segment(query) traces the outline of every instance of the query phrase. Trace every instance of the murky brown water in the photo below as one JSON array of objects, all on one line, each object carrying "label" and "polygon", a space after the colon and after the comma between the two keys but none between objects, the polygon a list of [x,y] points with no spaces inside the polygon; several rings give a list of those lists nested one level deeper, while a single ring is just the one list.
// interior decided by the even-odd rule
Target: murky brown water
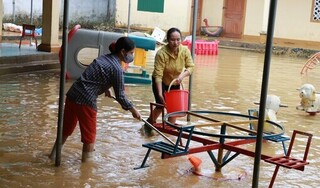
[{"label": "murky brown water", "polygon": [[[65,145],[62,152],[62,162],[60,167],[55,167],[53,162],[46,158],[56,137],[59,84],[59,71],[49,71],[6,76],[1,78],[0,85],[0,136],[0,181],[1,187],[141,187],[251,187],[254,158],[240,155],[222,169],[222,175],[228,176],[228,174],[240,171],[247,174],[243,180],[232,180],[218,181],[213,178],[193,175],[190,171],[190,165],[186,157],[181,157],[162,160],[159,153],[153,151],[148,161],[149,168],[133,170],[134,167],[138,167],[141,163],[146,151],[141,144],[164,139],[160,136],[145,137],[139,132],[142,123],[132,119],[130,113],[123,111],[117,103],[110,99],[101,97],[99,101],[98,122],[98,132],[96,146],[96,161],[92,163],[81,164],[81,151],[80,134],[78,128]],[[252,103],[259,100],[263,68],[264,54],[255,53],[244,51],[220,49],[218,56],[197,56],[192,88],[192,110],[205,110],[247,113],[248,108],[258,108]],[[320,128],[318,124],[320,115],[312,116],[296,110],[295,106],[299,103],[299,97],[296,88],[308,82],[319,88],[320,73],[315,69],[306,76],[301,76],[300,71],[306,59],[302,59],[274,56],[272,60],[269,87],[269,94],[279,95],[283,104],[290,106],[279,110],[278,118],[286,128],[286,134],[291,135],[294,129],[308,132],[314,135],[309,155],[310,165],[306,166],[304,172],[280,168],[274,187],[316,187],[320,186],[318,169],[320,165],[319,154],[320,154],[319,137]],[[127,93],[146,119],[149,113],[149,104],[153,99],[150,85],[126,86]],[[267,187],[275,166],[262,161],[260,168],[260,187]],[[274,155],[283,154],[281,143],[264,143],[263,152]],[[206,153],[193,154],[203,160],[202,167],[204,171],[214,172],[214,166],[209,157]],[[150,74],[152,68],[152,58],[154,53],[148,52],[147,69]],[[301,157],[304,144],[303,140],[298,139],[297,144],[300,151],[292,153]],[[66,90],[71,86],[71,80],[66,83]],[[188,85],[187,80],[184,85]]]}]

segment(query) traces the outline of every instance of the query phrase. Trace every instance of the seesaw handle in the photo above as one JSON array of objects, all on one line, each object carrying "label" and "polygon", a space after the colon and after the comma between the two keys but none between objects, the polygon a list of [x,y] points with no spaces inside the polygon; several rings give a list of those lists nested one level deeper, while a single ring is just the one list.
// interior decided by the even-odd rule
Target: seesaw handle
[{"label": "seesaw handle", "polygon": [[175,145],[175,143],[169,138],[160,131],[150,123],[144,119],[141,120],[144,122],[150,127],[158,133],[173,145]]}]

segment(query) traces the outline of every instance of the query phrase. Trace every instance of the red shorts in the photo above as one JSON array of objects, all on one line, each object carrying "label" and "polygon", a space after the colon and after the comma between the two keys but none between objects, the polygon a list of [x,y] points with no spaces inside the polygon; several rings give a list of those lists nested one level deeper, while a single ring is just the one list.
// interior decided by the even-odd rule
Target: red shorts
[{"label": "red shorts", "polygon": [[79,120],[79,124],[81,133],[81,141],[86,144],[90,144],[95,142],[96,134],[96,123],[97,111],[92,108],[86,105],[81,105],[77,104],[70,100],[66,99],[64,111],[63,130],[63,136],[67,137],[71,135],[73,132]]}]

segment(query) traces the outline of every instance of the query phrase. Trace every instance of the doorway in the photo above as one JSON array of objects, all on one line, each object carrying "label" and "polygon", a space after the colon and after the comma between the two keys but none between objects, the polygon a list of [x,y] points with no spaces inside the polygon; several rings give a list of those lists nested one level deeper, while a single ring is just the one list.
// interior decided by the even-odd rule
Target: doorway
[{"label": "doorway", "polygon": [[245,10],[246,0],[224,0],[223,13],[223,19],[222,23],[223,27],[223,37],[238,38],[242,38],[243,32],[244,22],[244,18]]}]

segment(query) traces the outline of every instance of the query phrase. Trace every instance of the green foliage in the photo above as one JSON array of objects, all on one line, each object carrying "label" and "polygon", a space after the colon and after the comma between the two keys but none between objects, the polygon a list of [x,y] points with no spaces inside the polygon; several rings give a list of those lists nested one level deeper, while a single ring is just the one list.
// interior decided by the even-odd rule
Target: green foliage
[{"label": "green foliage", "polygon": [[[91,20],[87,18],[82,17],[76,20],[71,20],[69,23],[69,28],[73,28],[75,25],[80,24],[82,29],[83,28],[96,30],[109,31],[115,31],[115,19],[112,19],[108,21],[102,21],[103,19],[97,20],[99,21]],[[14,21],[12,16],[4,16],[3,19],[3,23],[12,23],[18,25],[26,24],[30,24],[30,15],[24,14],[18,14],[15,16],[15,20]],[[33,17],[32,24],[34,25],[38,28],[42,27],[42,16],[36,16],[38,17]],[[59,29],[62,29],[62,23],[63,19],[61,16],[59,25]]]},{"label": "green foliage", "polygon": [[[78,20],[73,20],[69,22],[69,28],[73,28],[74,26],[78,24],[82,26],[80,27],[83,28],[95,30],[110,31],[114,31],[115,29],[115,20],[103,21],[98,21],[92,20],[85,18],[81,17],[83,18],[76,19]],[[60,23],[60,28],[62,28],[62,21]],[[61,20],[63,19],[59,19]]]}]

